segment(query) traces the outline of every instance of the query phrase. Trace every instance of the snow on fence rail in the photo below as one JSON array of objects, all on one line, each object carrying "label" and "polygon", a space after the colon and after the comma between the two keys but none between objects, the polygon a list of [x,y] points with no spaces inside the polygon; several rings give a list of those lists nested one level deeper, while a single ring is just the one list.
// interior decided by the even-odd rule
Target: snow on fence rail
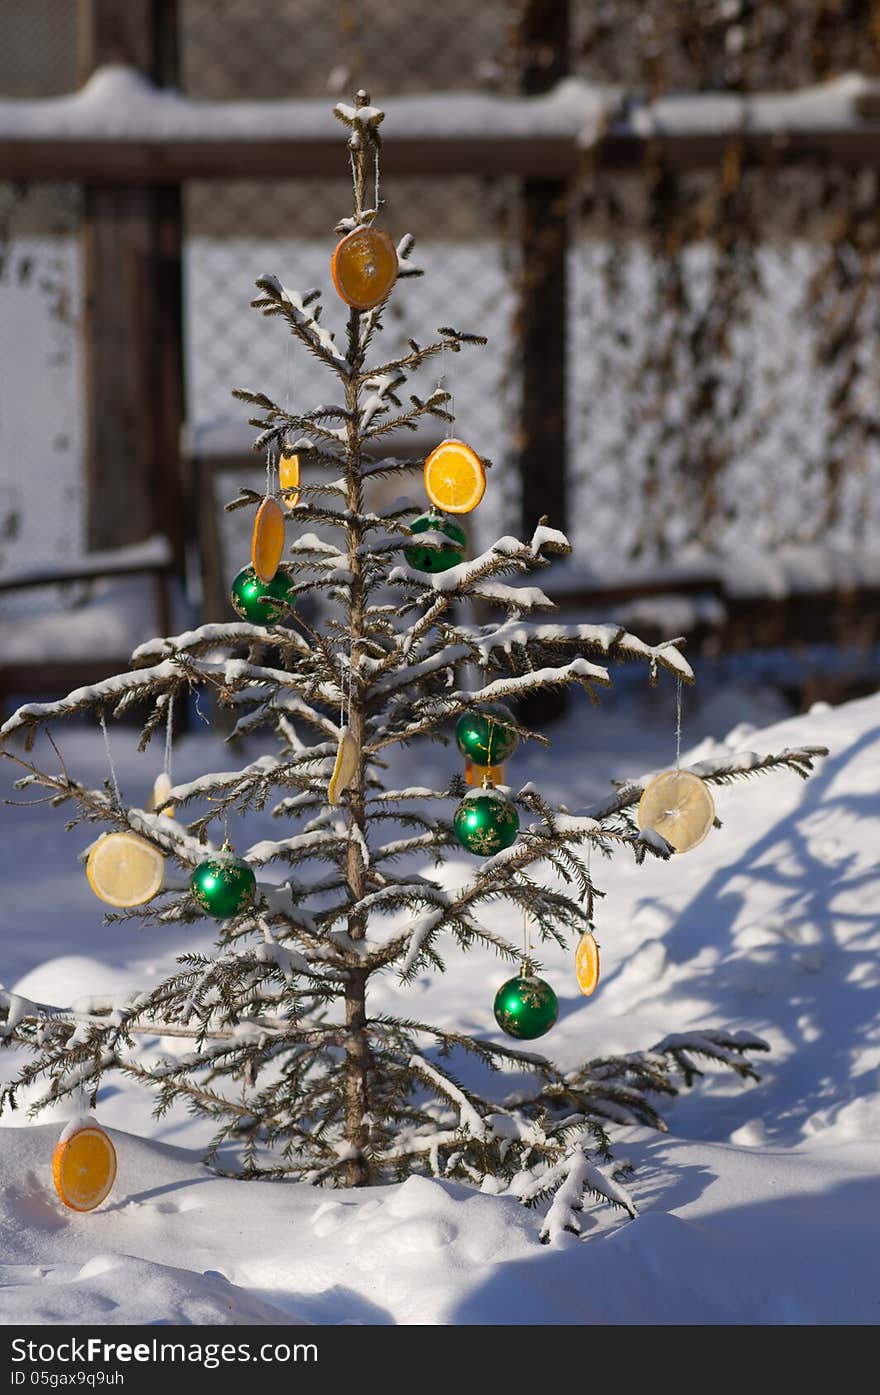
[{"label": "snow on fence rail", "polygon": [[[563,178],[576,174],[590,151],[606,166],[638,164],[649,146],[661,145],[666,160],[683,167],[714,165],[731,139],[740,139],[747,153],[773,155],[774,160],[811,162],[829,159],[842,164],[873,164],[880,161],[880,83],[854,73],[795,92],[747,94],[701,93],[664,96],[645,103],[621,89],[569,76],[543,96],[515,96],[454,92],[394,98],[384,105],[396,135],[382,153],[386,174],[514,174],[526,177]],[[158,88],[144,74],[119,64],[98,68],[79,92],[57,98],[0,100],[0,177],[16,179],[80,178],[95,183],[175,183],[186,179],[330,176],[338,173],[338,134],[328,103],[322,99],[228,103],[193,100],[172,88]]]}]

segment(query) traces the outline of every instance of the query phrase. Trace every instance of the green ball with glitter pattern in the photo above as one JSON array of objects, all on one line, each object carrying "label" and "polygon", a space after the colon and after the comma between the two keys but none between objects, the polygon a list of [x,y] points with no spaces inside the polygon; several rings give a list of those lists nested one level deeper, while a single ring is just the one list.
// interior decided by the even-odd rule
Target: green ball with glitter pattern
[{"label": "green ball with glitter pattern", "polygon": [[497,992],[494,1002],[494,1016],[500,1028],[508,1035],[520,1040],[532,1040],[545,1034],[556,1023],[559,1008],[557,996],[548,982],[528,972],[523,973],[505,982]]},{"label": "green ball with glitter pattern", "polygon": [[256,880],[254,872],[248,863],[228,853],[220,852],[200,863],[193,871],[190,878],[190,890],[195,901],[205,913],[217,919],[228,919],[240,913],[253,903],[256,890]]},{"label": "green ball with glitter pattern", "polygon": [[270,582],[262,582],[251,565],[240,571],[233,580],[230,597],[233,607],[242,619],[257,624],[269,625],[277,622],[295,605],[296,595],[290,570],[280,566]]},{"label": "green ball with glitter pattern", "polygon": [[474,854],[489,857],[512,845],[518,836],[519,828],[519,816],[512,802],[496,788],[480,788],[470,791],[462,800],[455,813],[453,821],[455,833],[462,846]]}]

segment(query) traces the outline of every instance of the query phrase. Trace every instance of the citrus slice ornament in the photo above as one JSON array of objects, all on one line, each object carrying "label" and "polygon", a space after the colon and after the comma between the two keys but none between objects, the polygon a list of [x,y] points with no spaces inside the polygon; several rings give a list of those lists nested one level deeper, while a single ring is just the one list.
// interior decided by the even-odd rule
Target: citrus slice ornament
[{"label": "citrus slice ornament", "polygon": [[715,807],[711,793],[703,780],[690,772],[676,769],[663,772],[650,781],[642,794],[637,811],[637,820],[640,829],[652,828],[668,841],[678,854],[688,851],[699,845],[708,834],[715,821]]},{"label": "citrus slice ornament", "polygon": [[466,514],[476,508],[483,498],[486,487],[486,475],[483,463],[474,450],[461,440],[453,438],[444,441],[430,452],[424,464],[424,484],[429,499],[434,506],[448,513]]},{"label": "citrus slice ornament", "polygon": [[340,732],[338,748],[334,766],[328,788],[328,804],[333,805],[339,804],[341,794],[350,786],[356,775],[358,767],[358,757],[356,744],[348,726],[343,726]]},{"label": "citrus slice ornament", "polygon": [[284,547],[284,512],[274,498],[268,496],[260,504],[254,522],[251,557],[253,569],[260,581],[267,584],[273,580],[279,567]]},{"label": "citrus slice ornament", "polygon": [[585,931],[576,948],[575,963],[577,983],[583,995],[590,996],[594,992],[598,984],[600,974],[599,947],[591,931]]},{"label": "citrus slice ornament", "polygon": [[279,461],[279,484],[284,501],[288,508],[294,508],[299,502],[300,498],[301,466],[299,454],[284,450]]},{"label": "citrus slice ornament", "polygon": [[171,779],[167,772],[163,771],[155,778],[151,795],[148,804],[148,811],[153,812],[160,810],[163,817],[174,818],[174,811],[172,806],[161,808],[167,802],[170,792],[173,787]]},{"label": "citrus slice ornament", "polygon": [[144,904],[157,894],[164,884],[165,860],[161,852],[145,839],[129,831],[103,834],[91,849],[86,866],[88,882],[95,895],[107,904],[120,908],[128,908]]},{"label": "citrus slice ornament", "polygon": [[374,227],[358,227],[344,237],[335,248],[331,261],[331,275],[335,289],[343,301],[360,312],[377,306],[388,296],[397,278],[399,265],[397,252],[393,241],[387,233]]},{"label": "citrus slice ornament", "polygon": [[53,1181],[60,1200],[70,1209],[80,1212],[88,1212],[98,1207],[108,1196],[114,1184],[117,1170],[117,1158],[114,1146],[106,1132],[98,1124],[80,1126],[69,1134],[64,1133],[54,1149],[52,1164]]}]

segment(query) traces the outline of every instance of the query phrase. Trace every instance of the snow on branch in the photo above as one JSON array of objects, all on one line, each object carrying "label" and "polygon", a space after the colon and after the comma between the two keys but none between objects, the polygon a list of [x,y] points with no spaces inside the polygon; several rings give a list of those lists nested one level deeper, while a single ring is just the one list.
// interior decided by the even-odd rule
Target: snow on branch
[{"label": "snow on branch", "polygon": [[459,1113],[460,1127],[475,1139],[484,1139],[487,1134],[487,1124],[478,1111],[459,1086],[454,1083],[451,1078],[420,1056],[414,1054],[409,1061],[410,1068],[425,1080],[444,1097],[457,1107]]},{"label": "snow on branch", "polygon": [[542,1243],[549,1243],[565,1232],[581,1235],[580,1215],[583,1209],[584,1193],[589,1192],[624,1210],[633,1218],[638,1210],[628,1191],[589,1160],[584,1151],[583,1142],[579,1144],[562,1160],[550,1166],[535,1170],[532,1174],[521,1174],[513,1180],[510,1189],[526,1206],[551,1193],[553,1199],[541,1227],[540,1236]]},{"label": "snow on branch", "polygon": [[672,639],[653,645],[647,644],[621,626],[613,624],[569,624],[537,623],[511,618],[499,624],[468,630],[469,637],[486,663],[499,649],[509,656],[519,650],[527,651],[536,658],[578,649],[602,654],[611,659],[640,659],[650,663],[653,681],[656,677],[658,665],[664,667],[689,684],[694,681],[693,671],[677,647],[682,639]]},{"label": "snow on branch", "polygon": [[197,654],[224,646],[233,646],[245,643],[270,643],[274,646],[295,649],[302,653],[308,652],[308,647],[300,635],[293,631],[279,626],[263,626],[242,622],[210,623],[174,636],[153,638],[139,645],[132,654],[132,663],[136,666],[142,663],[151,663],[170,658],[179,653]]},{"label": "snow on branch", "polygon": [[310,295],[302,296],[296,291],[284,286],[277,277],[271,274],[265,274],[257,279],[256,285],[264,294],[251,302],[254,308],[262,309],[264,314],[281,314],[308,349],[342,375],[348,375],[352,369],[348,361],[337,349],[332,334],[324,330],[318,323],[317,312],[313,313],[307,308],[314,298]]},{"label": "snow on branch", "polygon": [[168,689],[175,689],[188,681],[188,671],[173,661],[166,661],[155,666],[113,676],[97,683],[76,689],[61,699],[47,703],[28,703],[18,708],[0,728],[0,740],[26,728],[32,728],[58,718],[104,704],[116,705],[122,700],[149,696]]}]

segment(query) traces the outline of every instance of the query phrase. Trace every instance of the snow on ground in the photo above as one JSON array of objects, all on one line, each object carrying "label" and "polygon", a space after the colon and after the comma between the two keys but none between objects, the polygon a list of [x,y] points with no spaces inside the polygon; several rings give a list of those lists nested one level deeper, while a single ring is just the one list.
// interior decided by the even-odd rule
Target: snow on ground
[{"label": "snow on ground", "polygon": [[[718,790],[716,803],[723,827],[690,855],[638,868],[622,855],[594,869],[607,895],[598,912],[604,977],[592,1000],[578,995],[570,956],[554,948],[541,961],[561,1000],[560,1022],[541,1045],[561,1062],[649,1045],[668,1033],[711,1024],[756,1031],[773,1046],[760,1083],[743,1087],[717,1072],[669,1108],[670,1135],[625,1129],[615,1148],[637,1166],[630,1185],[641,1214],[631,1222],[599,1206],[590,1210],[583,1238],[540,1246],[537,1217],[513,1200],[426,1178],[358,1193],[213,1178],[197,1160],[204,1127],[179,1111],[152,1122],[148,1096],[117,1081],[103,1091],[98,1116],[113,1132],[121,1162],[115,1189],[101,1210],[85,1217],[65,1212],[54,1197],[48,1161],[64,1115],[32,1126],[20,1116],[4,1118],[0,1322],[22,1322],[631,1323],[871,1323],[880,1316],[878,1144],[880,1140],[880,995],[877,840],[880,835],[880,696],[755,729],[743,723],[776,717],[781,704],[769,690],[752,697],[720,690],[685,703],[686,760],[704,758],[719,746],[706,732],[728,732],[731,746],[761,751],[802,743],[828,744],[831,754],[807,784],[786,773]],[[62,816],[42,806],[2,812],[3,904],[2,979],[7,985],[49,1000],[139,983],[168,965],[182,942],[179,928],[104,927],[76,856],[90,838],[84,829],[65,835]],[[578,705],[552,732],[553,748],[520,751],[509,770],[576,810],[607,787],[607,779],[664,767],[674,755],[672,684],[655,694],[632,686],[598,713]],[[414,1014],[492,1034],[491,999],[506,970],[486,952],[449,953],[446,976],[423,975],[410,989],[384,983],[375,1006],[408,997]],[[127,798],[144,797],[160,755],[136,757],[124,731],[113,730],[113,753]],[[210,735],[199,730],[177,746],[176,780],[229,764]],[[62,727],[62,750],[74,771],[99,778],[106,765],[99,734]],[[399,773],[429,783],[457,757],[432,746],[404,755]],[[452,884],[464,869],[463,854],[443,869]],[[185,944],[203,943],[208,932],[189,927]]]}]

